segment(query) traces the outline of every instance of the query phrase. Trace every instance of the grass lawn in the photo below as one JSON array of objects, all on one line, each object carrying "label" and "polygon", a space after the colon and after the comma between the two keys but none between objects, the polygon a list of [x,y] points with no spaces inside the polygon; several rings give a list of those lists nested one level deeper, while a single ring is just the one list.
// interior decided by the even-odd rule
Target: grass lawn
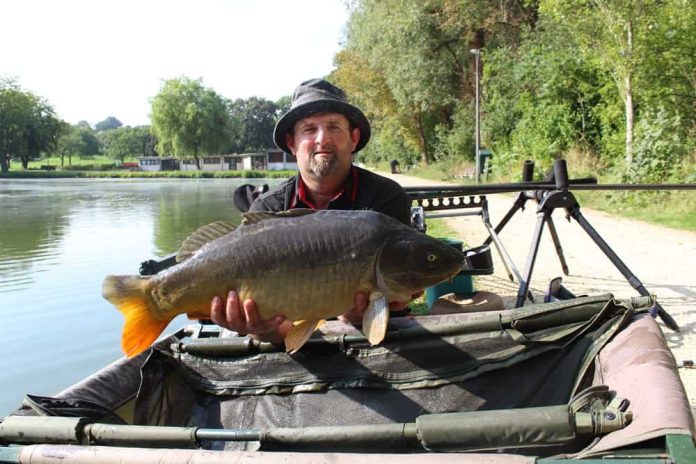
[{"label": "grass lawn", "polygon": [[688,231],[696,231],[696,190],[684,190],[683,191],[643,192],[578,192],[576,196],[581,206],[585,206],[632,219],[636,219],[655,224]]}]

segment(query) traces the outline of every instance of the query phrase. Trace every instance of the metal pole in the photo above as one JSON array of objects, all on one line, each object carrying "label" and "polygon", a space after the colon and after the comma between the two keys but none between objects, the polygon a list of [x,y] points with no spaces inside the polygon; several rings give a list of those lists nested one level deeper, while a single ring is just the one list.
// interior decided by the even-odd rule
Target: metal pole
[{"label": "metal pole", "polygon": [[480,175],[481,171],[479,151],[480,151],[480,88],[479,79],[480,71],[479,73],[480,61],[480,49],[473,49],[469,51],[475,56],[475,151],[476,173],[475,179],[478,185],[480,182]]}]

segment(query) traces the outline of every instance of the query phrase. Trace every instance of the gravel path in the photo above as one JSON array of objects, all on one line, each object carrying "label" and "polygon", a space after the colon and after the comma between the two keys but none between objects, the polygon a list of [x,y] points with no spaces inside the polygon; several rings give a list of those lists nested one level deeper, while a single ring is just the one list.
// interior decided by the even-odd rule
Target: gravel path
[{"label": "gravel path", "polygon": [[[696,233],[671,229],[634,220],[615,217],[581,206],[580,211],[588,222],[602,237],[650,293],[655,294],[665,310],[675,319],[681,329],[678,333],[669,329],[660,321],[666,339],[677,361],[696,360]],[[530,287],[536,301],[542,301],[545,288],[552,277],[563,276],[563,284],[577,295],[611,293],[620,298],[639,295],[575,220],[567,221],[563,210],[556,210],[552,216],[571,275],[565,277],[547,228],[543,232]],[[536,203],[528,200],[525,211],[518,211],[500,234],[500,239],[519,271],[523,274],[536,222]],[[499,254],[493,250],[495,274],[476,278],[475,288],[494,291],[513,303],[517,293],[518,285],[509,281]],[[449,218],[449,224],[469,246],[481,245],[488,235],[480,216]],[[513,205],[515,195],[494,194],[487,197],[491,221],[494,227]],[[696,369],[680,368],[679,372],[684,383],[692,408],[696,408]],[[407,186],[435,185],[440,183],[402,175],[392,175],[381,173]]]}]

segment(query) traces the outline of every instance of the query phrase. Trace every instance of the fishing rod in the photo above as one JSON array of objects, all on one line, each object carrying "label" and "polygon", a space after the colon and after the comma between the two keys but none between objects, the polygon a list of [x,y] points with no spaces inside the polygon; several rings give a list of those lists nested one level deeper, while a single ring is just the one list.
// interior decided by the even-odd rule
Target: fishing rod
[{"label": "fishing rod", "polygon": [[[505,183],[478,185],[438,186],[414,187],[404,187],[405,190],[410,199],[427,199],[448,196],[470,196],[505,193],[512,193],[532,191],[550,191],[562,189],[557,184],[544,181],[530,181],[532,182]],[[570,190],[589,191],[601,190],[612,191],[655,191],[678,190],[696,190],[696,184],[692,183],[678,184],[598,184],[595,178],[570,180],[566,189]]]},{"label": "fishing rod", "polygon": [[[598,190],[623,191],[696,190],[696,183],[673,184],[599,184],[595,177],[569,179],[565,159],[554,160],[552,168],[543,181],[533,181],[534,167],[534,162],[528,159],[523,163],[522,174],[523,182],[476,185],[409,187],[404,188],[407,194],[412,200],[418,200],[449,196],[471,196],[502,193],[529,192],[539,192],[559,190],[578,190],[591,191]],[[540,200],[540,194],[532,193],[535,197]]]}]

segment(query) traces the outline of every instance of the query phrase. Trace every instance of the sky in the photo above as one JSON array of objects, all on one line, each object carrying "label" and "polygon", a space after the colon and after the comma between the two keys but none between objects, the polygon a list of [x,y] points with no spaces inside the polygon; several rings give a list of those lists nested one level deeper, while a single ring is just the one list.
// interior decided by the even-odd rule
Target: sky
[{"label": "sky", "polygon": [[327,76],[334,68],[333,59],[344,43],[345,27],[349,14],[343,0],[104,0],[0,0],[0,77],[14,79],[23,88],[47,100],[60,118],[72,124],[84,120],[93,125],[112,115],[129,126],[150,124],[151,99],[159,92],[165,80],[186,76],[193,79],[202,79],[203,84],[227,99],[262,97],[273,101],[292,92],[299,83],[310,78]]}]

